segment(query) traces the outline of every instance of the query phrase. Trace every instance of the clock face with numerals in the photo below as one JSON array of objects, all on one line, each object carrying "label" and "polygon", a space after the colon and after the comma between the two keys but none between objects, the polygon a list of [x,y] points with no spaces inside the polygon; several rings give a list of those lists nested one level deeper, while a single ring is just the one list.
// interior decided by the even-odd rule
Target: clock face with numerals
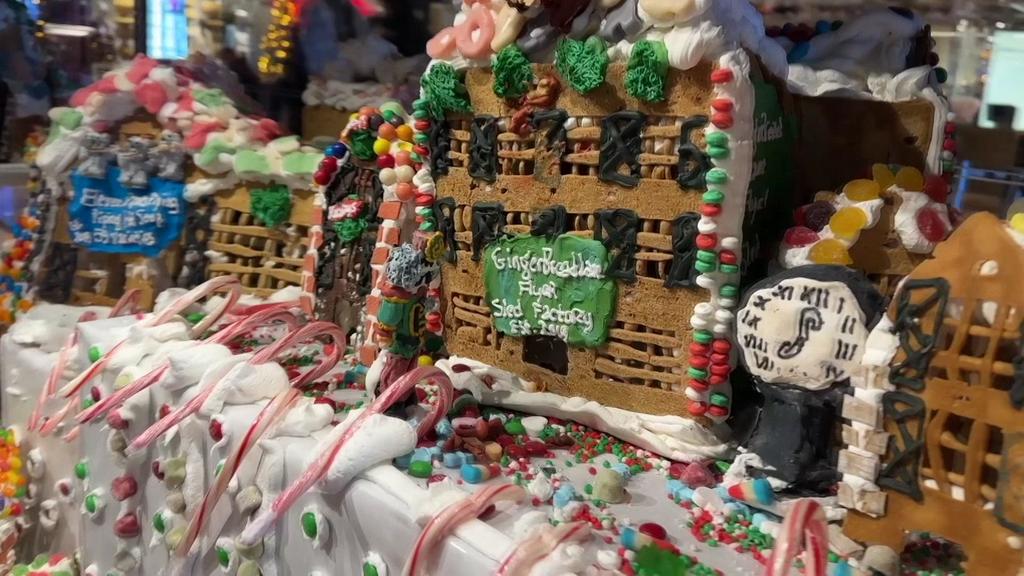
[{"label": "clock face with numerals", "polygon": [[866,325],[865,315],[850,287],[839,281],[823,281],[798,277],[785,279],[773,284],[761,287],[747,296],[743,307],[737,312],[737,339],[743,360],[749,372],[766,382],[791,384],[812,390],[821,390],[854,374],[859,366],[869,331]]}]

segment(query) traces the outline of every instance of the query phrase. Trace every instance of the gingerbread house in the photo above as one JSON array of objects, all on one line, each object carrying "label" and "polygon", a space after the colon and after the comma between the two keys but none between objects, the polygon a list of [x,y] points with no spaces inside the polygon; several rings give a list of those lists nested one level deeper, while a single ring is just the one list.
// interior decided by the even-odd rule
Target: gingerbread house
[{"label": "gingerbread house", "polygon": [[857,540],[882,543],[900,551],[908,532],[926,531],[962,544],[967,556],[966,571],[974,575],[1016,573],[1024,560],[1018,543],[1024,530],[1021,463],[1022,409],[1024,402],[1022,382],[1022,301],[1019,276],[1024,264],[1024,232],[982,212],[971,217],[934,251],[934,258],[916,266],[896,294],[877,342],[890,341],[891,364],[874,367],[844,406],[844,440],[848,445],[839,458],[844,477],[839,493],[840,503],[850,508],[844,531]]},{"label": "gingerbread house", "polygon": [[248,292],[262,297],[285,286],[301,284],[314,212],[311,176],[323,153],[301,145],[296,137],[282,136],[275,122],[245,114],[224,91],[201,84],[186,70],[165,66],[141,56],[126,67],[107,74],[101,80],[73,95],[71,107],[51,109],[52,134],[37,156],[52,214],[44,228],[45,241],[36,264],[36,289],[43,300],[110,305],[128,288],[143,289],[143,306],[151,306],[156,293],[169,286],[193,287],[213,275],[238,274]]}]

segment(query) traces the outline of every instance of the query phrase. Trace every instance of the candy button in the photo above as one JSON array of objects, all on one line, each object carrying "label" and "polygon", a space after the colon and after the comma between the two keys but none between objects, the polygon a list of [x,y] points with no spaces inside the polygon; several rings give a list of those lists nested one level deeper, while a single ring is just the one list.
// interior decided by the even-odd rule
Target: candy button
[{"label": "candy button", "polygon": [[847,206],[837,211],[829,220],[829,225],[832,231],[837,237],[849,240],[855,239],[863,228],[867,225],[868,221],[866,213],[857,207]]},{"label": "candy button", "polygon": [[102,357],[102,352],[98,346],[91,346],[88,352],[90,361],[95,362]]},{"label": "candy button", "polygon": [[845,246],[841,241],[834,239],[824,239],[815,244],[811,249],[808,256],[811,261],[817,264],[827,264],[848,265],[853,262]]},{"label": "candy button", "polygon": [[729,404],[729,400],[727,396],[723,394],[719,393],[713,393],[710,397],[710,403],[715,406],[720,406],[727,407]]},{"label": "candy button", "polygon": [[318,524],[315,512],[306,512],[301,515],[300,521],[303,533],[308,539],[316,539],[318,532]]},{"label": "candy button", "polygon": [[427,478],[433,473],[433,467],[431,461],[412,461],[408,467],[408,471],[411,476],[419,478]]},{"label": "candy button", "polygon": [[880,197],[880,187],[878,183],[872,180],[861,179],[851,181],[844,186],[843,193],[851,200],[857,202],[868,201],[876,199]]},{"label": "candy button", "polygon": [[76,477],[80,480],[84,480],[88,477],[89,473],[88,466],[87,462],[83,460],[76,464],[74,470]]}]

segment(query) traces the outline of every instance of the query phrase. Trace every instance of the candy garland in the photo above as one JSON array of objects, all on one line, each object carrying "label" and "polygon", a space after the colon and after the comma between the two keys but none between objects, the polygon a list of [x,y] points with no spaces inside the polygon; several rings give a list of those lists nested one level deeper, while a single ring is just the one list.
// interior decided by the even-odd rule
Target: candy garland
[{"label": "candy garland", "polygon": [[0,496],[0,519],[11,517],[20,517],[24,511],[24,505],[22,500],[28,496],[28,489],[29,479],[17,432],[14,428],[0,428]]},{"label": "candy garland", "polygon": [[[796,225],[785,232],[780,259],[785,266],[793,266],[807,263],[849,265],[855,264],[849,252],[864,230],[876,226],[883,201],[883,193],[900,196],[902,200],[894,228],[906,250],[917,253],[928,253],[952,231],[947,204],[949,187],[946,176],[925,176],[916,168],[875,164],[872,168],[872,178],[849,181],[832,201],[820,200],[797,209],[795,216]],[[913,222],[900,224],[908,210]]]},{"label": "candy garland", "polygon": [[19,217],[13,229],[13,238],[0,255],[0,327],[12,324],[18,315],[31,309],[34,304],[34,295],[32,290],[33,272],[31,263],[41,247],[40,242],[46,240],[41,236],[48,233],[41,224],[46,221],[49,205],[47,201],[48,192],[43,189],[39,169],[32,164],[26,188],[29,195],[29,201]]}]

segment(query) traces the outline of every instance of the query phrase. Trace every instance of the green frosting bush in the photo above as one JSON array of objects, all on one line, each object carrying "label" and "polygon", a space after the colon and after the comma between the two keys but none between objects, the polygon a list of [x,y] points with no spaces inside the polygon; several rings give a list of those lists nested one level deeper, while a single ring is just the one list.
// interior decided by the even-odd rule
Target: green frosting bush
[{"label": "green frosting bush", "polygon": [[625,87],[630,96],[649,102],[659,102],[664,100],[665,96],[666,78],[669,66],[667,50],[663,42],[642,40],[634,45],[628,64],[625,80]]},{"label": "green frosting bush", "polygon": [[607,51],[607,46],[603,40],[595,36],[588,38],[585,42],[564,37],[557,46],[555,60],[556,68],[561,76],[573,89],[582,94],[592,91],[604,83],[609,62]]},{"label": "green frosting bush", "polygon": [[291,193],[285,185],[274,185],[267,188],[251,190],[250,197],[252,214],[270,228],[274,228],[287,220],[291,213],[292,205]]},{"label": "green frosting bush", "polygon": [[447,112],[470,112],[471,108],[468,93],[457,72],[451,65],[443,62],[433,65],[427,73],[422,77],[421,82],[429,114],[433,117],[439,119],[443,118]]},{"label": "green frosting bush", "polygon": [[497,55],[493,65],[493,91],[499,98],[514,99],[524,96],[529,90],[535,76],[530,62],[526,56],[515,44],[504,47]]}]

